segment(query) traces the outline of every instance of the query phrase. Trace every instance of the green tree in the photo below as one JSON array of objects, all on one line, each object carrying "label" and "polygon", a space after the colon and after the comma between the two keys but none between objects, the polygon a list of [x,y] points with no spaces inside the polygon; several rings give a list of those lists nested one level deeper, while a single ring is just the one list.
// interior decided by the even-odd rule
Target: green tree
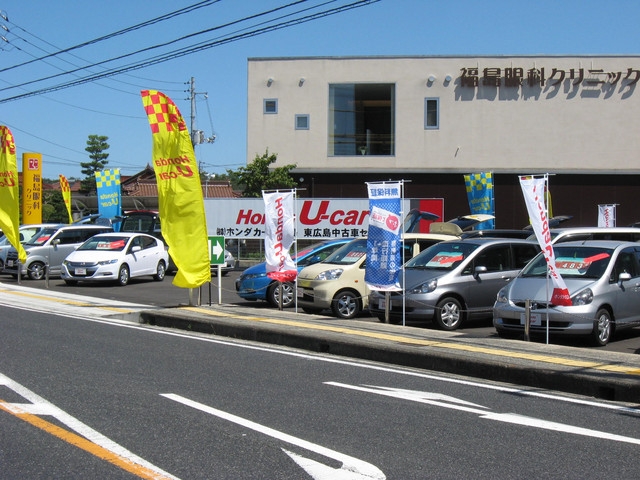
[{"label": "green tree", "polygon": [[46,191],[43,195],[42,220],[46,223],[68,223],[69,219],[68,213],[62,195],[61,191]]},{"label": "green tree", "polygon": [[277,159],[277,154],[269,154],[268,150],[261,156],[256,155],[255,159],[245,167],[241,167],[236,170],[226,170],[234,188],[243,189],[243,197],[262,197],[262,190],[270,190],[296,187],[297,183],[289,172],[297,165],[291,164],[275,168],[269,168]]},{"label": "green tree", "polygon": [[88,135],[87,146],[85,149],[89,154],[90,162],[80,162],[82,168],[81,173],[86,176],[81,182],[81,192],[87,194],[96,193],[96,187],[95,172],[103,170],[108,163],[107,159],[109,155],[106,151],[110,147],[107,142],[108,136],[92,135]]}]

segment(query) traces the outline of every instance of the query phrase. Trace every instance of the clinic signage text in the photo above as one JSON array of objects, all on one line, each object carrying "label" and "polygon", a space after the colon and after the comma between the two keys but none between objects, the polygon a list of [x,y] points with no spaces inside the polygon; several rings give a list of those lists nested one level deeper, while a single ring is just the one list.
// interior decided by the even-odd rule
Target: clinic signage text
[{"label": "clinic signage text", "polygon": [[632,68],[620,71],[609,71],[602,69],[571,68],[567,70],[556,68],[541,67],[537,68],[509,67],[505,68],[495,67],[472,67],[470,68],[461,68],[460,83],[461,87],[477,87],[482,86],[505,87],[516,87],[525,86],[534,87],[557,86],[566,81],[571,82],[571,85],[595,88],[607,85],[611,87],[618,85],[622,87],[629,87],[635,85],[640,79],[640,70]]}]

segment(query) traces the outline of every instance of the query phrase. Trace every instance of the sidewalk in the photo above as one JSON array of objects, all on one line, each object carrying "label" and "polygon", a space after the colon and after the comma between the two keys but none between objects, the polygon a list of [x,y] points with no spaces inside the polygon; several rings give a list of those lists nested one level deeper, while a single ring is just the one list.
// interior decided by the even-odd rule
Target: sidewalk
[{"label": "sidewalk", "polygon": [[229,304],[208,306],[171,308],[145,311],[140,312],[140,322],[165,327],[174,328],[278,345],[341,356],[516,384],[527,388],[547,389],[623,402],[640,403],[640,356],[606,351],[595,348],[578,348],[496,338],[484,339],[474,338],[459,332],[451,332],[355,320],[341,320],[330,317],[270,309],[258,309]]}]

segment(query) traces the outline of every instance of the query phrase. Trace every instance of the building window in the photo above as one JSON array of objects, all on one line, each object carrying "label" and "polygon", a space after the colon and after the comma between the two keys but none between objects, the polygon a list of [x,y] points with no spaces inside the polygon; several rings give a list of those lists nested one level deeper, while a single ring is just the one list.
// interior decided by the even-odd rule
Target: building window
[{"label": "building window", "polygon": [[263,113],[266,114],[276,114],[278,113],[277,109],[278,105],[278,103],[277,99],[264,99],[263,109]]},{"label": "building window", "polygon": [[309,115],[307,114],[296,114],[295,117],[295,129],[298,130],[308,130],[309,128]]},{"label": "building window", "polygon": [[395,84],[331,84],[329,88],[329,106],[328,151],[330,156],[375,155],[380,156],[390,156],[395,154]]},{"label": "building window", "polygon": [[424,129],[439,129],[439,98],[425,98],[425,108]]}]

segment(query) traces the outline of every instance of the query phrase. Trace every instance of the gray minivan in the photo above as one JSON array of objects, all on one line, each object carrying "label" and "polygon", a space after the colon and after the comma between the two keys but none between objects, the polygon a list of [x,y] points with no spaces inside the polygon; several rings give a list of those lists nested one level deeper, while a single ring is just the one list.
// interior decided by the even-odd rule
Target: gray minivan
[{"label": "gray minivan", "polygon": [[[114,228],[107,226],[84,224],[62,224],[44,228],[23,245],[28,257],[21,269],[21,275],[27,275],[29,279],[38,280],[44,278],[48,267],[50,276],[59,276],[62,262],[66,257],[88,239],[98,234],[112,232]],[[18,276],[18,251],[11,247],[7,255],[4,271],[16,277]]]},{"label": "gray minivan", "polygon": [[429,247],[404,265],[404,276],[399,279],[400,287],[406,287],[403,305],[403,290],[391,292],[388,296],[383,291],[372,291],[369,297],[369,311],[383,322],[386,318],[387,298],[389,302],[388,311],[390,323],[398,323],[403,318],[411,320],[432,321],[443,330],[456,330],[468,317],[491,317],[497,292],[516,276],[523,267],[541,251],[537,242],[512,238],[472,238],[470,239],[445,241]]}]

